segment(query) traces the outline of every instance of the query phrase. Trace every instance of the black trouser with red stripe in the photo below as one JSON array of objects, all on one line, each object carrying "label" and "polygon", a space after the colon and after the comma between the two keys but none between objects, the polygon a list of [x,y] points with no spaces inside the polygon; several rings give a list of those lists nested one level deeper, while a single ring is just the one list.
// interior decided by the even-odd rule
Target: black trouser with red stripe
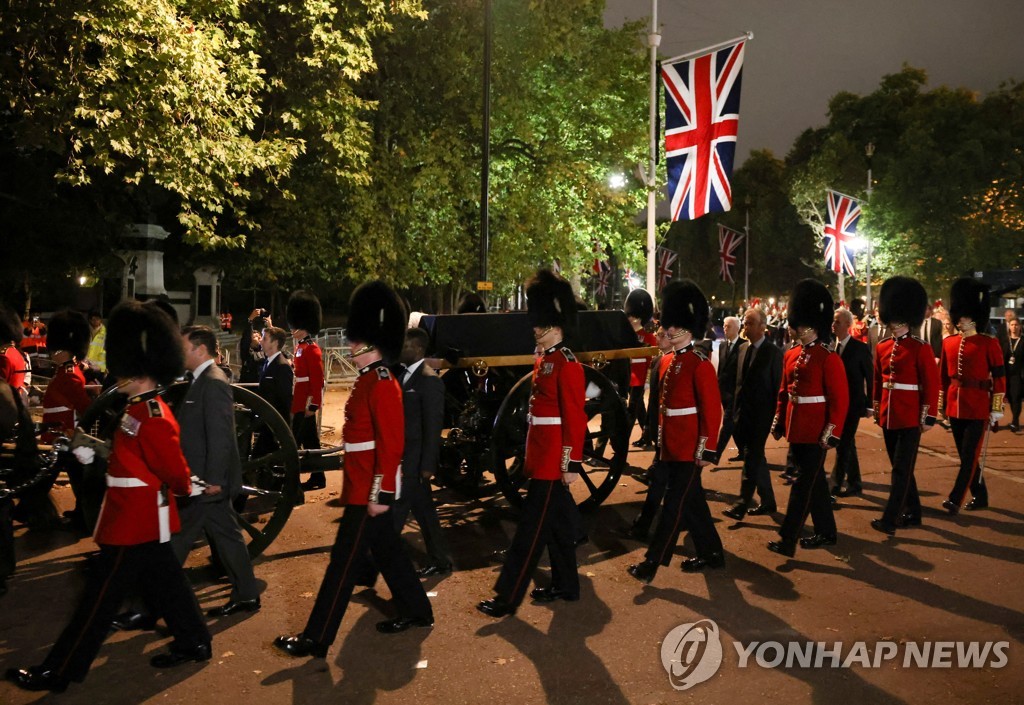
[{"label": "black trouser with red stripe", "polygon": [[855,409],[847,415],[836,452],[835,462],[833,467],[831,483],[833,490],[841,489],[845,481],[849,490],[862,490],[862,482],[856,444],[856,434],[861,417]]},{"label": "black trouser with red stripe", "polygon": [[882,516],[882,522],[888,527],[900,526],[903,515],[908,514],[916,518],[921,518],[921,504],[914,474],[921,435],[920,426],[903,429],[883,429],[883,437],[890,462],[892,467],[890,495]]},{"label": "black trouser with red stripe", "polygon": [[211,638],[191,586],[169,543],[151,542],[132,546],[101,545],[99,554],[92,563],[83,595],[71,619],[42,664],[44,668],[54,670],[59,677],[80,681],[85,678],[127,593],[137,586],[149,604],[156,605],[175,639],[172,649],[192,650],[203,644],[210,644]]},{"label": "black trouser with red stripe", "polygon": [[795,443],[790,446],[797,476],[791,490],[786,514],[779,532],[784,542],[795,543],[809,513],[812,518],[814,533],[827,536],[835,535],[837,530],[832,507],[828,484],[823,467],[826,451],[819,444],[799,444]]},{"label": "black trouser with red stripe", "polygon": [[644,398],[645,392],[645,385],[642,384],[638,386],[631,386],[629,390],[627,406],[628,419],[627,421],[630,432],[634,423],[639,424],[641,431],[641,439],[645,439],[648,420],[647,411]]},{"label": "black trouser with red stripe", "polygon": [[548,551],[551,567],[551,587],[567,594],[578,595],[580,590],[575,548],[578,526],[578,510],[568,488],[560,481],[530,479],[517,530],[506,555],[506,560],[495,586],[495,592],[500,600],[516,607],[522,602],[545,547]]},{"label": "black trouser with red stripe", "polygon": [[953,488],[948,499],[959,507],[963,503],[968,487],[979,504],[988,504],[988,493],[979,463],[988,419],[968,419],[950,418],[949,421],[960,459],[959,471]]},{"label": "black trouser with red stripe", "polygon": [[390,590],[399,616],[433,622],[432,608],[396,530],[390,510],[375,517],[369,516],[366,505],[349,505],[344,510],[332,550],[330,560],[303,635],[319,644],[329,645],[334,641],[354,588],[359,578],[371,570],[370,555]]},{"label": "black trouser with red stripe", "polygon": [[681,531],[686,528],[692,536],[698,557],[707,559],[713,554],[723,552],[722,544],[714,524],[705,496],[701,480],[701,469],[693,462],[663,461],[668,481],[662,511],[649,548],[645,558],[663,566],[668,566]]},{"label": "black trouser with red stripe", "polygon": [[[292,415],[291,426],[294,438],[299,448],[310,450],[319,449],[321,445],[317,425],[317,415],[306,416],[303,410]],[[316,479],[325,480],[323,471],[315,471],[310,474],[310,480]]]}]

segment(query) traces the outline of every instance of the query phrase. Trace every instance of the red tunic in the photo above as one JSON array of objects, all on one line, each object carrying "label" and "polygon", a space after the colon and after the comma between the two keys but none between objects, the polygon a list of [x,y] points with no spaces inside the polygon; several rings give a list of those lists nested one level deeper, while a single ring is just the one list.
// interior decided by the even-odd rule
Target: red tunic
[{"label": "red tunic", "polygon": [[[630,387],[642,387],[646,385],[650,365],[652,358],[632,358],[630,369]],[[644,346],[653,347],[657,345],[657,339],[655,335],[643,329],[637,331],[638,342]]]},{"label": "red tunic", "polygon": [[22,390],[25,386],[29,366],[23,355],[15,345],[7,345],[0,348],[0,378],[4,379],[14,390]]},{"label": "red tunic", "polygon": [[804,444],[820,443],[827,430],[836,443],[842,431],[849,402],[849,391],[844,367],[840,358],[818,339],[806,345],[796,345],[785,352],[783,363],[783,376],[779,391],[777,407],[773,430],[778,429],[780,423],[784,422],[784,432],[789,443]]},{"label": "red tunic", "polygon": [[85,379],[80,364],[68,362],[58,368],[52,381],[48,384],[42,400],[43,410],[43,424],[58,424],[60,429],[47,430],[42,437],[45,442],[51,441],[58,435],[72,435],[77,424],[77,420],[89,407],[91,400],[85,389]]},{"label": "red tunic", "polygon": [[883,428],[893,430],[904,429],[934,424],[939,394],[939,378],[932,348],[929,343],[908,333],[896,338],[888,338],[877,343],[874,370],[873,400],[876,411],[876,423]]},{"label": "red tunic", "polygon": [[[152,393],[130,398],[120,426],[115,433],[107,471],[107,489],[94,535],[95,542],[102,545],[130,545],[169,540],[169,534],[178,531],[180,527],[176,504],[162,489],[178,495],[188,495],[191,489],[190,472],[181,450],[178,423],[163,400]],[[162,532],[161,513],[165,518]]]},{"label": "red tunic", "polygon": [[665,461],[694,462],[699,459],[713,462],[715,455],[714,440],[711,448],[707,447],[708,439],[717,439],[722,413],[721,399],[714,367],[701,351],[691,344],[664,356],[667,360],[659,370],[664,370],[660,383],[659,434],[660,458]]},{"label": "red tunic", "polygon": [[303,412],[311,407],[318,408],[322,405],[322,396],[324,385],[324,373],[321,348],[308,336],[297,344],[295,351],[294,366],[295,381],[293,393],[291,410],[293,414]]},{"label": "red tunic", "polygon": [[939,406],[950,418],[969,419],[987,419],[993,408],[993,396],[1005,394],[1006,384],[1004,360],[999,342],[996,338],[981,333],[965,337],[955,334],[944,339],[940,363],[942,388],[945,396]]},{"label": "red tunic", "polygon": [[362,368],[345,406],[343,434],[345,451],[344,478],[341,499],[343,505],[390,504],[399,495],[401,462],[404,448],[404,416],[401,386],[381,360]]},{"label": "red tunic", "polygon": [[527,477],[540,480],[560,480],[562,472],[568,469],[568,462],[581,462],[588,419],[585,410],[585,374],[582,366],[567,347],[553,346],[537,357],[533,370],[524,471]]}]

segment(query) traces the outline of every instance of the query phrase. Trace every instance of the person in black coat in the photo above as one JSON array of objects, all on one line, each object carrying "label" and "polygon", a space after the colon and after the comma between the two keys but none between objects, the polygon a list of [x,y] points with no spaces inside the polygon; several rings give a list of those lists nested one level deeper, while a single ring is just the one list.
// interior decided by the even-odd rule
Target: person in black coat
[{"label": "person in black coat", "polygon": [[860,494],[862,490],[861,477],[856,446],[856,434],[860,419],[872,417],[873,365],[870,347],[849,334],[854,318],[849,310],[841,308],[835,311],[832,329],[836,337],[835,349],[844,365],[849,388],[849,407],[837,450],[831,481],[831,495],[842,497]]},{"label": "person in black coat", "polygon": [[1010,406],[1011,414],[1010,430],[1015,433],[1019,430],[1022,405],[1022,393],[1024,393],[1024,347],[1021,343],[1022,339],[1022,328],[1019,319],[1012,319],[1007,322],[1007,336],[1002,342],[1007,382],[1006,399]]},{"label": "person in black coat", "polygon": [[[735,431],[734,397],[737,385],[738,370],[738,362],[741,350],[746,346],[747,341],[739,336],[740,323],[738,318],[731,316],[725,318],[723,324],[724,336],[718,347],[718,366],[717,373],[723,408],[723,420],[716,448],[719,461]],[[738,456],[729,460],[743,460],[743,451],[740,447]]]},{"label": "person in black coat", "polygon": [[[257,393],[273,407],[287,424],[291,416],[294,373],[292,367],[282,351],[289,334],[284,329],[270,326],[263,329],[261,340],[261,348],[264,359],[258,369],[258,386]],[[252,457],[261,457],[274,451],[278,447],[267,427],[261,424],[252,452]]]}]

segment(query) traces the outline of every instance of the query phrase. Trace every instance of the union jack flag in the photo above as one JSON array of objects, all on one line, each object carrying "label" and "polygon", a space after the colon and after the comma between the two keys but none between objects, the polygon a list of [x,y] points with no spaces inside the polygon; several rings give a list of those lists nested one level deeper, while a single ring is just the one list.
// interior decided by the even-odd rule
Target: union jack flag
[{"label": "union jack flag", "polygon": [[745,236],[744,234],[720,224],[719,223],[720,263],[720,275],[723,281],[730,283],[734,283],[732,272],[732,268],[737,262],[737,258],[734,253],[743,240]]},{"label": "union jack flag", "polygon": [[674,274],[674,267],[675,263],[678,258],[678,254],[673,251],[659,246],[657,253],[658,253],[657,280],[657,288],[660,290],[671,280]]},{"label": "union jack flag", "polygon": [[595,289],[595,293],[598,298],[605,298],[609,287],[611,274],[611,267],[609,262],[604,261],[599,263],[600,270],[597,274]]},{"label": "union jack flag", "polygon": [[672,220],[693,220],[711,212],[730,211],[732,200],[730,181],[736,145],[743,59],[745,42],[741,41],[726,48],[683,61],[662,66],[661,73],[666,95],[665,145]]},{"label": "union jack flag", "polygon": [[830,190],[827,193],[827,219],[824,229],[824,250],[826,267],[837,273],[842,273],[851,276],[855,274],[854,255],[852,240],[856,235],[856,231],[861,212],[860,204],[855,198]]}]

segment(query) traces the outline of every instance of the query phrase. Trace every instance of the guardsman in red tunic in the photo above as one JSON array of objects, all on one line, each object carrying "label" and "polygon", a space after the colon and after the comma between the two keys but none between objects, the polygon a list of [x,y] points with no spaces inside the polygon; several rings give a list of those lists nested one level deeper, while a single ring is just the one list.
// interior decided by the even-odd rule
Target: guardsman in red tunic
[{"label": "guardsman in red tunic", "polygon": [[15,314],[6,308],[0,307],[0,378],[7,382],[15,392],[21,396],[23,402],[27,404],[26,376],[31,369],[27,359],[21,351],[19,345],[23,335],[23,327],[21,322]]},{"label": "guardsman in red tunic", "polygon": [[[322,352],[312,337],[320,332],[322,324],[322,314],[319,300],[311,293],[299,290],[293,293],[287,305],[286,315],[288,326],[295,342],[294,357],[294,386],[292,400],[292,430],[299,448],[312,449],[320,448],[317,414],[322,405],[323,392],[325,383]],[[313,472],[302,485],[302,490],[315,490],[327,487],[324,472]]]},{"label": "guardsman in red tunic", "polygon": [[834,306],[828,290],[819,282],[808,279],[797,284],[790,298],[788,311],[789,327],[799,343],[786,351],[783,360],[783,376],[771,433],[777,439],[785,435],[790,444],[796,475],[784,520],[779,532],[782,539],[768,543],[769,550],[793,558],[799,534],[810,512],[814,527],[814,535],[800,540],[800,546],[807,548],[836,545],[837,533],[827,480],[823,468],[827,450],[838,445],[848,406],[849,392],[844,368],[839,356],[829,349]]},{"label": "guardsman in red tunic", "polygon": [[710,311],[707,300],[695,282],[684,280],[669,283],[663,290],[661,325],[672,345],[671,358],[659,388],[659,437],[660,461],[666,473],[667,483],[661,515],[644,561],[628,567],[629,574],[644,583],[651,583],[660,566],[668,566],[683,527],[691,532],[697,556],[683,561],[683,572],[696,572],[708,568],[723,568],[725,562],[722,544],[714,525],[701,482],[701,467],[715,461],[716,453],[714,445],[718,435],[722,413],[721,398],[714,366],[693,342],[706,330]]},{"label": "guardsman in red tunic", "polygon": [[514,614],[524,598],[543,551],[547,548],[551,565],[551,586],[534,588],[529,595],[537,602],[574,601],[579,599],[580,591],[575,551],[577,510],[569,488],[582,471],[582,457],[587,424],[584,369],[570,350],[562,345],[563,335],[572,331],[576,321],[576,305],[571,284],[549,270],[540,270],[526,286],[528,313],[538,352],[533,371],[524,467],[529,484],[519,523],[495,587],[496,597],[478,603],[477,610],[496,618]]},{"label": "guardsman in red tunic", "polygon": [[870,523],[875,530],[891,535],[901,526],[917,526],[921,524],[921,506],[914,473],[921,434],[934,426],[939,392],[939,381],[932,348],[927,342],[911,335],[909,331],[920,329],[926,313],[928,298],[923,286],[914,279],[897,276],[884,281],[879,298],[879,319],[892,335],[877,344],[874,366],[873,401],[877,423],[881,428],[892,469],[890,495],[882,516]]},{"label": "guardsman in red tunic", "polygon": [[[211,639],[188,580],[169,543],[171,534],[180,527],[173,494],[190,494],[190,472],[180,449],[178,425],[167,405],[159,397],[160,386],[171,382],[183,372],[182,342],[176,327],[167,315],[153,307],[130,301],[118,305],[111,313],[107,339],[108,367],[130,399],[119,428],[114,434],[106,479],[108,488],[94,537],[101,550],[91,567],[80,602],[68,624],[41,665],[19,670],[9,669],[5,677],[26,690],[63,691],[71,681],[83,681],[102,644],[123,598],[136,585],[162,607],[162,614],[174,639],[168,652],[151,657],[153,667],[167,668],[191,661],[207,661],[211,655]],[[74,451],[82,462],[91,461],[92,448],[80,447]]]},{"label": "guardsman in red tunic", "polygon": [[[627,405],[628,424],[631,431],[634,421],[640,425],[641,437],[632,445],[636,447],[648,447],[648,439],[653,433],[653,428],[649,434],[647,427],[647,413],[644,401],[645,388],[652,358],[631,358],[630,373],[630,386]],[[638,344],[642,346],[653,347],[658,345],[657,337],[646,329],[653,317],[653,301],[649,293],[642,289],[634,289],[627,295],[624,305],[624,311],[637,336]]]},{"label": "guardsman in red tunic", "polygon": [[403,404],[400,385],[384,363],[396,361],[402,350],[408,313],[394,291],[380,280],[361,285],[352,295],[347,332],[353,363],[359,368],[359,375],[346,404],[343,436],[345,453],[344,476],[341,500],[345,507],[320,589],[304,630],[298,635],[276,637],[273,645],[291,656],[323,658],[335,639],[355,584],[371,570],[370,558],[387,583],[398,611],[398,617],[376,624],[381,633],[397,633],[413,627],[431,627],[434,621],[430,604],[389,512],[400,493],[400,473],[404,442]]},{"label": "guardsman in red tunic", "polygon": [[940,363],[943,396],[939,403],[940,412],[948,417],[960,459],[960,466],[954,486],[943,506],[950,514],[957,514],[969,488],[974,498],[963,508],[971,511],[988,507],[988,493],[980,464],[981,456],[988,425],[996,423],[1003,415],[1003,400],[1006,389],[1005,362],[997,339],[977,330],[987,324],[989,311],[988,287],[969,277],[955,281],[951,291],[950,319],[961,333],[944,338]]}]

